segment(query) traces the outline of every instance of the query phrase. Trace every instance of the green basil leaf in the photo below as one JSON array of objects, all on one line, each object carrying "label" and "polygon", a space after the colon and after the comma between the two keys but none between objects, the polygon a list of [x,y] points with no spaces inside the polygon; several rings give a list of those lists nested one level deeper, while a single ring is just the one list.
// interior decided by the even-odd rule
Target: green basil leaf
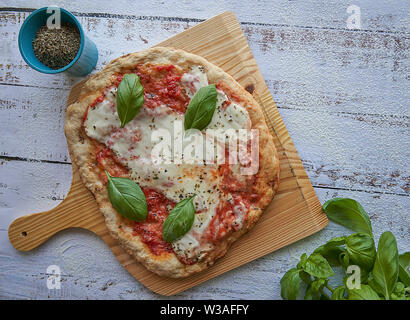
[{"label": "green basil leaf", "polygon": [[368,280],[369,276],[369,275],[371,271],[361,269],[360,277],[361,279],[361,283],[365,283],[366,284]]},{"label": "green basil leaf", "polygon": [[313,276],[319,278],[327,278],[334,275],[334,273],[331,267],[328,262],[324,257],[319,254],[315,253],[312,253],[306,261],[305,265],[303,268],[304,271]]},{"label": "green basil leaf", "polygon": [[380,300],[380,298],[376,292],[368,285],[361,284],[360,289],[354,289],[348,290],[348,299],[351,300]]},{"label": "green basil leaf", "polygon": [[344,245],[346,240],[346,237],[337,237],[330,240],[325,244],[315,249],[313,253],[317,253],[322,255],[329,263],[332,266],[338,266],[340,265],[339,256],[341,253],[346,251],[345,249],[340,246]]},{"label": "green basil leaf", "polygon": [[331,300],[328,295],[322,292],[320,296],[320,300]]},{"label": "green basil leaf", "polygon": [[323,293],[323,289],[327,282],[327,280],[318,278],[313,281],[309,284],[308,284],[306,292],[304,298],[306,300],[329,300],[329,297],[325,294]]},{"label": "green basil leaf", "polygon": [[194,129],[203,130],[211,121],[216,108],[217,96],[216,85],[212,84],[205,87],[200,88],[195,95],[191,100],[185,114],[184,125],[185,130]]},{"label": "green basil leaf", "polygon": [[112,177],[106,170],[107,180],[107,188],[109,199],[112,205],[117,212],[123,216],[131,220],[136,221],[141,221],[146,219],[148,211],[146,200],[145,196],[141,189],[133,180],[125,178]]},{"label": "green basil leaf", "polygon": [[300,274],[300,270],[295,268],[291,268],[293,269],[288,270],[282,278],[280,282],[281,286],[281,295],[283,299],[288,300],[296,300],[298,296],[300,287],[301,279],[299,275]]},{"label": "green basil leaf", "polygon": [[346,241],[346,236],[342,236],[340,237],[336,237],[329,240],[325,245],[330,246],[337,246],[344,245]]},{"label": "green basil leaf", "polygon": [[307,284],[311,283],[312,281],[312,279],[310,275],[306,272],[302,270],[300,270],[300,274],[299,274],[301,279]]},{"label": "green basil leaf", "polygon": [[321,294],[321,293],[317,291],[313,288],[312,287],[312,283],[310,283],[307,287],[304,298],[304,300],[320,300]]},{"label": "green basil leaf", "polygon": [[311,286],[313,291],[317,292],[321,292],[327,281],[328,280],[324,279],[319,278],[312,281]]},{"label": "green basil leaf", "polygon": [[195,195],[187,199],[185,199],[180,202],[173,208],[163,224],[163,237],[166,242],[171,242],[176,240],[186,234],[191,228],[193,224],[195,216],[195,210],[193,202]]},{"label": "green basil leaf", "polygon": [[302,269],[305,267],[307,259],[308,259],[308,257],[306,253],[303,253],[300,258],[300,262],[297,264],[297,268]]},{"label": "green basil leaf", "polygon": [[373,238],[366,234],[362,233],[357,233],[349,236],[346,240],[346,247],[347,253],[349,257],[349,263],[354,265],[358,265],[361,269],[361,273],[364,271],[370,271],[373,267],[375,261],[376,255],[376,251],[374,242]]},{"label": "green basil leaf", "polygon": [[349,261],[349,257],[347,253],[347,251],[343,251],[345,252],[340,253],[339,258],[340,266],[341,264],[344,269],[346,270],[350,263]]},{"label": "green basil leaf", "polygon": [[306,264],[306,262],[308,258],[306,253],[303,253],[301,256],[300,261],[297,265],[297,267],[300,271],[299,277],[307,284],[310,284],[312,281],[310,274],[309,274],[303,270]]},{"label": "green basil leaf", "polygon": [[357,232],[365,233],[372,236],[372,229],[370,220],[367,214],[364,210],[360,203],[352,199],[346,198],[335,198],[326,202],[322,207],[323,210],[332,221]]},{"label": "green basil leaf", "polygon": [[382,289],[378,287],[374,280],[373,275],[373,271],[369,272],[367,282],[366,282],[373,290],[379,294],[379,296],[383,296],[383,290],[380,290]]},{"label": "green basil leaf", "polygon": [[121,122],[121,127],[123,127],[129,122],[137,115],[141,108],[143,104],[144,100],[144,89],[140,82],[139,77],[135,74],[125,74],[120,83],[118,87],[116,102],[117,104],[117,110],[118,116]]},{"label": "green basil leaf", "polygon": [[345,300],[345,297],[346,287],[343,285],[334,289],[332,295],[331,299],[334,300]]},{"label": "green basil leaf", "polygon": [[331,246],[329,247],[325,245],[325,246],[320,247],[314,251],[314,253],[318,253],[322,255],[329,263],[331,266],[335,267],[340,266],[340,262],[339,257],[340,254],[346,252],[346,251],[343,247],[337,246],[333,247]]},{"label": "green basil leaf", "polygon": [[379,289],[375,291],[379,291],[382,292],[384,297],[388,300],[396,284],[398,278],[399,266],[399,261],[397,245],[396,240],[393,234],[389,231],[382,234],[379,240],[376,258],[373,270],[373,275],[374,285]]},{"label": "green basil leaf", "polygon": [[406,253],[399,255],[399,277],[406,287],[409,287],[410,285],[410,252],[406,252]]},{"label": "green basil leaf", "polygon": [[401,282],[397,282],[393,291],[391,295],[391,299],[394,300],[406,300],[406,290],[405,285]]}]

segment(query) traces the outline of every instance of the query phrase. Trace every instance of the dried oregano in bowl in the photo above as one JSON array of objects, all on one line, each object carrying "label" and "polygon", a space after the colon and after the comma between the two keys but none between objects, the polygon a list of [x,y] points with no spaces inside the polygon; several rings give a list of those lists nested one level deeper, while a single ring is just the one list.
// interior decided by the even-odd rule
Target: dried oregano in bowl
[{"label": "dried oregano in bowl", "polygon": [[67,23],[62,23],[61,28],[51,29],[45,25],[39,28],[33,41],[33,45],[34,53],[39,60],[40,61],[51,69],[59,69],[68,65],[76,56],[81,44],[81,36],[77,27]]}]

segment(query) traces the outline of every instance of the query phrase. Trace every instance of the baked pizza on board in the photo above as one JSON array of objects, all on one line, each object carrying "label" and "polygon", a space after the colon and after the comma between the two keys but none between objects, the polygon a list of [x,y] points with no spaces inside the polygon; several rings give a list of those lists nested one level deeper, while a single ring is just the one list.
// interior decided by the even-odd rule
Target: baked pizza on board
[{"label": "baked pizza on board", "polygon": [[82,181],[94,195],[111,233],[127,251],[148,269],[162,276],[180,278],[201,271],[213,265],[216,259],[224,255],[231,244],[254,225],[275,194],[279,181],[279,162],[277,153],[260,107],[251,95],[223,70],[199,56],[177,49],[156,47],[115,59],[101,71],[86,81],[76,102],[67,107],[65,133],[71,158],[78,168]]}]

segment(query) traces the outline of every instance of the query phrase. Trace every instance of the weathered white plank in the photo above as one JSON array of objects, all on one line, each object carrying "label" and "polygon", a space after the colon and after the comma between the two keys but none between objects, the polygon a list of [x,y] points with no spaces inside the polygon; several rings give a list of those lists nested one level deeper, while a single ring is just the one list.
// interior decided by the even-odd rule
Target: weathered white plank
[{"label": "weathered white plank", "polygon": [[[374,122],[387,122],[397,126],[407,127],[410,115],[408,105],[410,94],[406,86],[400,85],[408,80],[410,38],[403,34],[339,30],[314,29],[295,27],[250,24],[243,23],[243,28],[255,57],[279,107],[297,109],[306,109],[322,112],[341,113],[359,119],[367,119]],[[125,53],[136,51],[149,47],[197,23],[177,20],[173,21],[96,17],[83,16],[79,18],[88,34],[96,43],[100,51],[100,58],[97,66],[97,70],[113,59]],[[54,75],[44,75],[29,68],[24,62],[19,54],[16,40],[20,25],[28,13],[8,13],[2,12],[0,16],[0,33],[5,35],[7,49],[0,56],[0,83],[53,88],[70,88],[74,80],[64,74]]]},{"label": "weathered white plank", "polygon": [[375,126],[370,123],[356,121],[343,117],[320,113],[313,115],[308,111],[280,110],[281,114],[294,142],[300,156],[314,185],[318,185],[354,189],[391,192],[409,195],[410,173],[408,163],[410,156],[410,142],[408,138],[408,131],[386,125],[382,126]]},{"label": "weathered white plank", "polygon": [[[102,240],[90,232],[78,229],[73,229],[61,232],[40,247],[30,252],[24,253],[17,252],[8,241],[7,230],[9,223],[17,216],[33,211],[50,209],[60,201],[51,198],[60,198],[68,189],[69,165],[29,162],[5,161],[0,166],[0,192],[6,201],[1,204],[0,213],[0,275],[0,298],[45,299],[49,298],[62,299],[135,299],[160,298],[161,296],[154,294],[135,281],[119,263]],[[327,228],[317,234],[289,246],[178,295],[174,298],[182,299],[280,299],[280,286],[279,282],[285,271],[294,266],[302,252],[311,253],[314,249],[332,237],[352,233],[332,223]],[[336,196],[345,196],[354,198],[360,201],[369,214],[372,222],[376,239],[386,230],[391,230],[397,238],[400,251],[410,250],[408,238],[410,222],[408,212],[409,198],[395,195],[373,195],[369,193],[316,189],[321,202]],[[46,268],[53,263],[61,267],[62,275],[62,290],[48,290],[46,286]],[[22,184],[31,186],[23,189]]]},{"label": "weathered white plank", "polygon": [[[63,0],[55,0],[54,4],[75,12],[86,13],[96,13],[138,16],[148,16],[177,17],[187,19],[206,19],[225,11],[233,11],[241,21],[281,25],[301,26],[319,28],[346,28],[346,19],[348,18],[347,7],[353,3],[361,8],[361,24],[363,29],[397,32],[409,31],[410,19],[407,13],[409,4],[400,0],[375,1],[369,0],[357,0],[352,3],[338,0],[324,0],[314,1],[260,0],[251,2],[242,0],[227,0],[223,1],[213,0],[206,1],[182,0],[170,0],[166,1],[158,0],[151,1],[147,0],[139,1],[137,6],[133,0],[106,1],[100,5],[95,5],[94,1],[90,0],[74,2]],[[16,2],[12,0],[2,0],[2,7],[38,8],[50,5],[48,0],[27,0],[23,2]]]},{"label": "weathered white plank", "polygon": [[69,189],[71,182],[72,172],[71,165],[67,164],[61,164],[47,163],[36,161],[30,161],[0,160],[0,208],[15,209],[13,216],[8,217],[12,219],[26,214],[43,211],[53,206],[65,197]]},{"label": "weathered white plank", "polygon": [[[384,122],[360,121],[353,116],[340,113],[314,112],[309,110],[298,110],[282,108],[280,111],[314,186],[327,186],[347,189],[409,194],[410,174],[408,163],[410,155],[410,144],[407,129]],[[0,142],[0,156],[63,162],[70,162],[63,130],[65,117],[64,107],[68,91],[28,87],[0,86],[0,126],[3,132]]]},{"label": "weathered white plank", "polygon": [[11,157],[20,157],[32,159],[69,162],[68,152],[64,134],[65,108],[69,90],[53,90],[41,88],[9,86],[0,86],[0,126],[2,129],[2,137],[0,141],[0,155]]}]

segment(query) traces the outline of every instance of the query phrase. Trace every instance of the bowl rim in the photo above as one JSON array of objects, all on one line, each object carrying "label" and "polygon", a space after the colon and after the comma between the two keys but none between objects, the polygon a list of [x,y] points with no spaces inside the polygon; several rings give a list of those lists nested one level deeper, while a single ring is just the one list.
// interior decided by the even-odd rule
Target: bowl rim
[{"label": "bowl rim", "polygon": [[[56,74],[65,71],[71,67],[78,60],[81,55],[84,48],[85,38],[83,30],[81,25],[77,19],[72,13],[65,9],[57,6],[50,6],[48,7],[44,7],[37,9],[30,14],[24,21],[21,27],[19,32],[18,43],[20,53],[23,58],[28,65],[32,68],[40,72],[48,74]],[[80,47],[74,59],[67,65],[59,69],[46,69],[40,68],[31,63],[30,59],[26,56],[25,51],[23,48],[23,33],[22,31],[33,17],[39,13],[47,10],[49,8],[57,8],[64,12],[74,21],[76,26],[80,33]],[[47,67],[44,63],[43,65]]]}]

